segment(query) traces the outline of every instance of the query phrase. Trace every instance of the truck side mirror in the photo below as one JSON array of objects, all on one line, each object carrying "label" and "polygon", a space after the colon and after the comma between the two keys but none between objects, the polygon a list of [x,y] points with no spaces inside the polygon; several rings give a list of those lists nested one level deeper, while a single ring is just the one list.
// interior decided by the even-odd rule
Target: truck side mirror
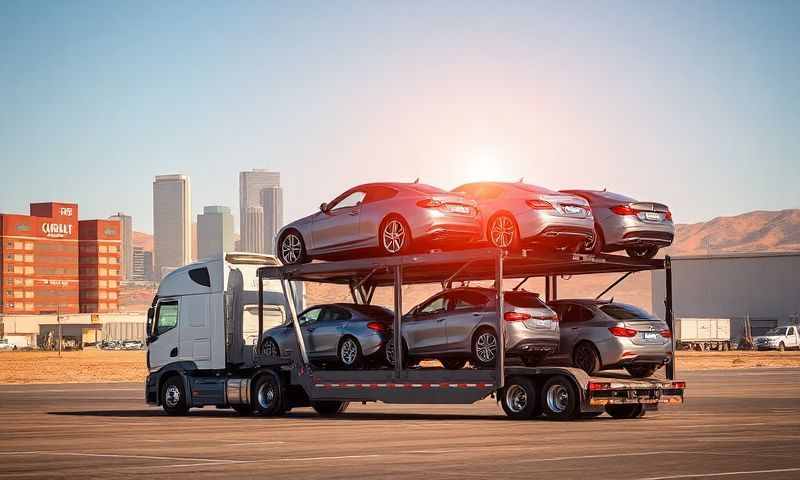
[{"label": "truck side mirror", "polygon": [[153,335],[153,324],[155,311],[155,307],[149,307],[147,312],[146,331],[146,335],[148,339]]}]

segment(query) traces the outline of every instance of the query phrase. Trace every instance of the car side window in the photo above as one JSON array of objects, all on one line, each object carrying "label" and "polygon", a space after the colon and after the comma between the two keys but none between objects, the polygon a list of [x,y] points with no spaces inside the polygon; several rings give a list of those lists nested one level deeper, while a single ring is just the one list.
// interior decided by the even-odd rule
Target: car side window
[{"label": "car side window", "polygon": [[318,322],[330,322],[343,321],[349,319],[351,315],[346,310],[336,307],[324,307],[318,318]]},{"label": "car side window", "polygon": [[417,314],[422,315],[426,315],[431,314],[440,313],[445,311],[447,307],[447,295],[440,295],[431,300],[420,308]]},{"label": "car side window", "polygon": [[177,326],[179,311],[179,306],[178,301],[165,301],[159,303],[156,314],[155,327],[155,334],[160,335],[176,327]]},{"label": "car side window", "polygon": [[488,299],[486,296],[476,292],[470,292],[467,291],[461,292],[454,293],[451,297],[451,310],[459,310],[482,309],[488,303]]},{"label": "car side window", "polygon": [[379,186],[367,188],[365,197],[363,201],[365,203],[370,203],[390,199],[397,195],[397,190],[387,187]]},{"label": "car side window", "polygon": [[578,310],[578,322],[587,322],[591,320],[594,316],[593,312],[589,309],[585,307],[579,306],[575,306]]},{"label": "car side window", "polygon": [[569,323],[573,323],[577,322],[577,307],[573,305],[561,305],[560,308],[560,323],[564,324]]},{"label": "car side window", "polygon": [[333,206],[329,210],[336,210],[346,208],[350,208],[355,207],[362,203],[365,197],[365,193],[362,191],[355,191],[335,202]]},{"label": "car side window", "polygon": [[485,185],[479,194],[479,198],[486,200],[492,200],[498,198],[503,192],[502,187],[495,185]]},{"label": "car side window", "polygon": [[300,315],[298,319],[300,325],[306,325],[314,323],[318,321],[321,312],[323,308],[317,307],[316,308],[312,308],[306,311]]}]

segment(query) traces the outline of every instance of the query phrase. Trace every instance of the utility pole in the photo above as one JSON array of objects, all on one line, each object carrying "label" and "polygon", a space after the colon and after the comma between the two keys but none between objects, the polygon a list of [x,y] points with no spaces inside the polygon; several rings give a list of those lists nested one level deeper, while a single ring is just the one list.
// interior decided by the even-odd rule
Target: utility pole
[{"label": "utility pole", "polygon": [[61,319],[60,310],[60,303],[57,306],[57,313],[58,335],[58,356],[60,357],[62,356],[63,336]]}]

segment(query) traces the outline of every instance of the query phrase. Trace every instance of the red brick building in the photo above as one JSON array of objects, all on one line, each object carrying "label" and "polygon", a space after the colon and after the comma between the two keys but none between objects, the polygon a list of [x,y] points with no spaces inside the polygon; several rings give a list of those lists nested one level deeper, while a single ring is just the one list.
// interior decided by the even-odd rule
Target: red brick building
[{"label": "red brick building", "polygon": [[84,220],[79,222],[79,259],[80,311],[86,313],[99,313],[118,311],[119,283],[121,279],[121,226],[118,220]]},{"label": "red brick building", "polygon": [[[119,259],[120,227],[117,221],[89,221],[86,227],[80,228],[83,223],[78,221],[78,208],[76,204],[50,202],[31,204],[30,215],[0,214],[0,314],[35,314],[51,312],[74,313],[85,311],[99,311],[105,302],[106,311],[116,311],[119,286]],[[87,272],[96,269],[94,276],[87,274],[87,291],[97,291],[96,302],[91,294],[86,294],[86,302],[81,300],[81,275],[79,267],[80,246],[83,242],[87,244],[87,256],[96,260],[98,267],[86,266]],[[99,273],[105,273],[106,286],[101,290]],[[115,254],[108,254],[109,246],[116,250],[116,263],[110,259]],[[88,246],[96,247],[97,254],[88,253]],[[99,266],[102,261],[108,262],[102,271]],[[114,280],[113,292],[107,280]],[[103,222],[98,233],[98,222]],[[113,304],[108,296],[114,296]]]}]

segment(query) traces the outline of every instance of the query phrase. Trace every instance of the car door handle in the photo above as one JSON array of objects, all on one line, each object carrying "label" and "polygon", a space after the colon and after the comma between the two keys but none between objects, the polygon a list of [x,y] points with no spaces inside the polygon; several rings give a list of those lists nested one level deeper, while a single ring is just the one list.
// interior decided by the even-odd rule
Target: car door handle
[{"label": "car door handle", "polygon": [[571,327],[571,330],[577,330],[580,328],[578,327]]},{"label": "car door handle", "polygon": [[482,316],[483,314],[479,312],[474,312],[473,311],[472,316],[477,317]]},{"label": "car door handle", "polygon": [[178,355],[178,348],[176,347],[170,351],[170,357],[177,357]]},{"label": "car door handle", "polygon": [[443,322],[447,319],[445,318],[441,318],[436,320],[437,323],[442,322]]}]

